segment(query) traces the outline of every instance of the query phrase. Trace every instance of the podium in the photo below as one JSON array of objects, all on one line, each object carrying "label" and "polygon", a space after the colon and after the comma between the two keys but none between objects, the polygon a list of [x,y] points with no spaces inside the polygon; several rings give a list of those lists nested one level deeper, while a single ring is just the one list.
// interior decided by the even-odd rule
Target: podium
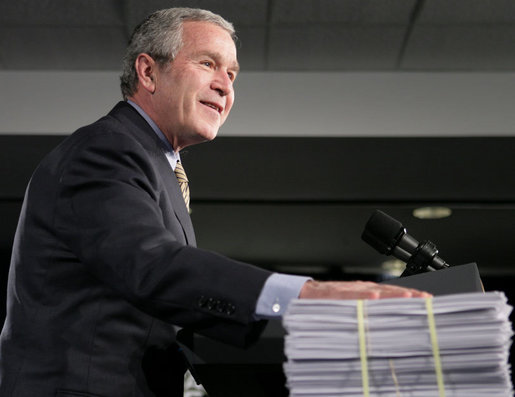
[{"label": "podium", "polygon": [[[284,354],[283,341],[285,333],[280,320],[270,320],[259,340],[253,345],[246,349],[237,348],[207,338],[196,334],[183,334],[189,336],[184,338],[179,334],[178,339],[190,367],[192,374],[198,382],[202,384],[210,397],[288,397],[288,391],[285,385],[286,379],[283,373],[282,365],[286,358]],[[398,285],[427,291],[436,296],[455,293],[476,292],[484,291],[476,263],[455,266],[433,272],[424,273],[395,279],[387,280],[383,283]]]},{"label": "podium", "polygon": [[383,282],[383,283],[413,288],[429,292],[435,296],[458,293],[477,292],[484,292],[478,269],[475,263],[468,264],[450,267],[437,271],[422,273],[406,277],[390,279]]}]

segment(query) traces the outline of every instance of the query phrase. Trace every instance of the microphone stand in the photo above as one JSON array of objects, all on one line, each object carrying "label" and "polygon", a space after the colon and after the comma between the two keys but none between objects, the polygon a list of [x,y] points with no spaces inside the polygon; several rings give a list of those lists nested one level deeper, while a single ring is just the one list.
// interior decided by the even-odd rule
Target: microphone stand
[{"label": "microphone stand", "polygon": [[449,267],[449,265],[443,261],[440,262],[438,267],[434,268],[434,259],[438,253],[438,251],[435,244],[430,241],[421,241],[407,262],[405,270],[400,277],[404,277],[422,273],[432,271],[434,271]]}]

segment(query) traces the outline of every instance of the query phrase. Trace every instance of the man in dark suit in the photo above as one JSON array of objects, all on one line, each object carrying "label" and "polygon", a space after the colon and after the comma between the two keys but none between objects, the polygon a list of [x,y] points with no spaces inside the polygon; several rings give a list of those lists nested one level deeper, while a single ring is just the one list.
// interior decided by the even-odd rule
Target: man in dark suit
[{"label": "man in dark suit", "polygon": [[181,396],[184,365],[175,342],[175,326],[186,327],[213,338],[237,345],[246,345],[258,336],[266,317],[281,315],[289,300],[296,297],[317,298],[374,298],[396,296],[425,296],[417,291],[371,283],[322,283],[295,276],[280,275],[197,248],[187,206],[187,187],[180,185],[174,171],[182,168],[179,152],[184,147],[213,139],[230,112],[234,98],[233,84],[238,68],[232,25],[218,16],[202,10],[170,9],[154,13],[137,28],[127,50],[121,84],[125,101],[118,103],[110,113],[93,124],[79,129],[48,155],[37,168],[28,186],[14,243],[9,280],[7,316],[0,340],[0,397],[36,397],[114,397]]}]

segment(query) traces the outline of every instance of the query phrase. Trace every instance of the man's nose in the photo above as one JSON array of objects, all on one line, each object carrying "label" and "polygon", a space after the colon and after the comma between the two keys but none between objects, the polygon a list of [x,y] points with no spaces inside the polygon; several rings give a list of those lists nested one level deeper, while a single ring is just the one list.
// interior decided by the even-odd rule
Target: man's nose
[{"label": "man's nose", "polygon": [[233,83],[226,71],[222,70],[216,72],[216,74],[211,86],[211,88],[215,90],[222,96],[226,96],[230,94],[233,90]]}]

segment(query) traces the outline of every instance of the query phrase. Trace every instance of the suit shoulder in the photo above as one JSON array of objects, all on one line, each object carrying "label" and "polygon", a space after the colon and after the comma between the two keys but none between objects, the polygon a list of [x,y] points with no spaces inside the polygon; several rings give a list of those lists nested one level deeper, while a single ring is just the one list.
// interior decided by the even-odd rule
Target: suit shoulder
[{"label": "suit shoulder", "polygon": [[43,159],[37,170],[42,168],[56,174],[66,173],[73,164],[95,164],[107,166],[121,166],[130,163],[146,168],[143,164],[151,162],[158,156],[164,156],[163,152],[159,153],[159,148],[154,144],[153,149],[149,150],[152,145],[149,140],[144,131],[129,131],[133,127],[125,125],[112,116],[107,115],[89,125],[80,128],[64,140]]},{"label": "suit shoulder", "polygon": [[150,126],[145,126],[146,122],[142,119],[138,120],[139,115],[130,114],[136,112],[132,109],[124,109],[125,111],[116,111],[116,107],[109,114],[88,125],[81,127],[69,136],[61,145],[67,152],[79,150],[83,148],[103,146],[114,149],[127,149],[131,147],[135,149],[151,148],[152,150],[156,150],[155,139],[152,138],[153,131],[149,130]]}]

